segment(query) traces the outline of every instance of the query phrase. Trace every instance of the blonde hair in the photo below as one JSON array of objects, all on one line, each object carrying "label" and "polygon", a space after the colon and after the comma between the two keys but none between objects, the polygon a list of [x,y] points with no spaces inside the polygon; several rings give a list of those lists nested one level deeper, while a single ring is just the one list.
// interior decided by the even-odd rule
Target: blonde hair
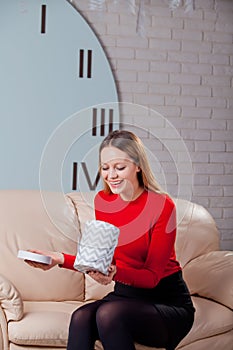
[{"label": "blonde hair", "polygon": [[[103,149],[110,146],[115,147],[122,151],[126,153],[133,162],[138,166],[139,166],[140,170],[137,174],[140,187],[159,193],[165,193],[157,182],[153,173],[150,166],[145,150],[144,146],[140,138],[133,133],[129,131],[123,130],[116,130],[108,134],[108,135],[102,142],[99,149],[99,171],[101,168],[101,161],[100,156]],[[108,185],[104,181],[104,190],[108,193],[112,192],[111,191]]]}]

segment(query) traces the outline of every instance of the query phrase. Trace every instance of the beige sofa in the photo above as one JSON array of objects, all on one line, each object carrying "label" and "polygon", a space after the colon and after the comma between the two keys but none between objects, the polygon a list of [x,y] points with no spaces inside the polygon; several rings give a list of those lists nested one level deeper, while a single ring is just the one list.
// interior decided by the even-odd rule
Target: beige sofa
[{"label": "beige sofa", "polygon": [[[85,194],[75,193],[64,196],[62,194],[36,191],[10,191],[0,191],[0,346],[0,350],[46,350],[65,349],[67,340],[68,328],[71,312],[83,304],[99,298],[108,292],[114,285],[102,286],[78,272],[62,269],[58,267],[46,272],[38,269],[34,269],[16,257],[18,249],[41,249],[62,251],[75,254],[77,238],[81,231],[86,220],[94,218],[92,206],[94,194],[90,192]],[[189,350],[232,350],[233,338],[233,252],[219,250],[219,235],[212,217],[203,207],[183,200],[176,200],[177,207],[178,231],[176,245],[178,258],[183,266],[184,277],[190,289],[196,309],[195,323],[191,331],[179,345],[176,349]],[[137,344],[137,350],[143,350],[156,349],[142,346]],[[101,344],[97,341],[95,349],[102,349]]]}]

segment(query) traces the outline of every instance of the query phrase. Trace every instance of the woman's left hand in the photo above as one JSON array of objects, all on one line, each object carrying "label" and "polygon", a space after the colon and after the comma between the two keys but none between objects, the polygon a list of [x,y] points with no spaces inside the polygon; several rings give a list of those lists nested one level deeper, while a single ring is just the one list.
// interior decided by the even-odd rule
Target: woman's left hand
[{"label": "woman's left hand", "polygon": [[98,271],[89,271],[88,274],[91,277],[97,282],[101,284],[106,285],[112,282],[113,278],[116,273],[117,269],[116,270],[116,265],[110,265],[109,270],[108,276]]}]

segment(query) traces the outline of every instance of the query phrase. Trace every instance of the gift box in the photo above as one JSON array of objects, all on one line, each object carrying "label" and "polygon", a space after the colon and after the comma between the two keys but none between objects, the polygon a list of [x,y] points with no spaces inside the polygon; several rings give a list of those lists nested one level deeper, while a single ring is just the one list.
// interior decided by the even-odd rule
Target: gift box
[{"label": "gift box", "polygon": [[77,248],[77,253],[76,258],[74,264],[74,268],[81,272],[85,273],[92,270],[99,271],[104,274],[108,274],[108,269],[111,264],[114,252],[118,242],[119,232],[119,228],[113,225],[103,221],[97,220],[90,220],[85,223],[84,229],[81,237],[78,243]]}]

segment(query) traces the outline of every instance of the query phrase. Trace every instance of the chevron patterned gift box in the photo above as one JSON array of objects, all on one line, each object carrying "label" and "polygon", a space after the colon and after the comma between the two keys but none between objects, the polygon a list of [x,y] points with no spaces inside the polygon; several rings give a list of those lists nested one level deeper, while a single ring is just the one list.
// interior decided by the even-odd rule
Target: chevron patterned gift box
[{"label": "chevron patterned gift box", "polygon": [[112,261],[113,255],[118,242],[119,233],[119,229],[115,226],[106,222],[98,220],[91,220],[86,222],[80,241],[78,242],[76,258],[74,264],[74,268],[81,272],[85,273],[88,271],[93,270],[102,272],[104,274],[108,274],[108,269]]}]

